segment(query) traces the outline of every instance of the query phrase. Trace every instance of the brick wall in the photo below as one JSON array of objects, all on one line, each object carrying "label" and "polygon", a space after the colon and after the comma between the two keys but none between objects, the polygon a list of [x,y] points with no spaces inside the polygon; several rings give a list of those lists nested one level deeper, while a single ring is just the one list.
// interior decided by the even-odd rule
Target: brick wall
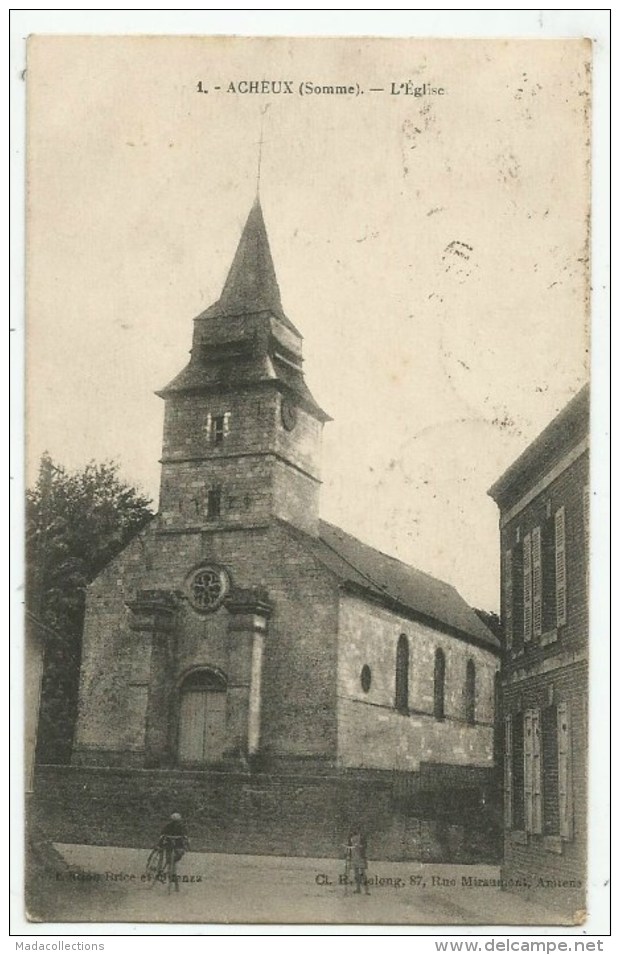
[{"label": "brick wall", "polygon": [[[489,767],[493,765],[494,702],[494,679],[500,663],[496,655],[425,625],[400,617],[385,609],[354,597],[342,596],[340,606],[338,673],[338,757],[340,765],[417,770],[421,762],[473,764]],[[399,713],[395,707],[397,643],[401,634],[407,635],[409,647],[408,714]],[[436,720],[433,715],[434,655],[439,647],[445,654],[445,720]],[[465,707],[466,667],[469,660],[473,661],[476,674],[475,725],[467,725]],[[370,667],[371,683],[367,692],[362,688],[360,676],[364,665]]]},{"label": "brick wall", "polygon": [[[587,700],[588,688],[587,665],[582,661],[530,679],[504,688],[504,713],[516,714],[530,708],[542,710],[553,700],[554,705],[567,700],[570,707],[571,733],[571,785],[573,833],[570,839],[547,838],[543,835],[505,831],[503,874],[508,878],[523,878],[534,882],[534,893],[538,879],[573,880],[585,885],[587,852],[587,797],[588,775],[587,746],[588,740]],[[572,894],[563,889],[558,895],[576,908],[583,908],[585,892],[584,888],[576,888]],[[543,775],[542,785],[544,791],[545,780]]]},{"label": "brick wall", "polygon": [[[505,834],[504,875],[509,878],[526,878],[534,882],[533,895],[537,879],[570,880],[583,884],[558,890],[558,901],[575,911],[584,907],[587,847],[587,756],[588,734],[587,707],[588,688],[587,669],[588,637],[588,562],[584,507],[584,489],[588,481],[588,454],[584,453],[503,526],[501,534],[502,554],[509,548],[518,551],[526,534],[549,521],[561,506],[565,509],[567,610],[565,625],[557,627],[554,613],[546,615],[541,636],[532,635],[531,641],[523,642],[520,597],[523,587],[513,579],[513,591],[520,595],[513,614],[515,631],[512,650],[506,652],[502,670],[502,715],[516,718],[529,708],[541,712],[548,706],[566,702],[570,708],[572,785],[571,789],[573,832],[570,839],[551,838],[508,828]],[[543,595],[548,588],[543,565]],[[553,604],[554,592],[553,584],[548,597]],[[520,493],[525,494],[530,488],[521,486]],[[543,770],[542,785],[544,796],[545,778]],[[503,612],[505,616],[505,586]],[[558,464],[559,456],[551,463]]]},{"label": "brick wall", "polygon": [[[565,512],[567,609],[567,623],[554,633],[555,624],[547,620],[545,628],[552,640],[534,638],[524,648],[522,614],[518,600],[513,615],[513,625],[515,630],[513,652],[506,656],[505,671],[508,675],[515,669],[526,669],[563,652],[577,652],[586,648],[588,639],[587,566],[587,548],[585,540],[584,511],[584,488],[588,482],[589,457],[584,453],[551,484],[502,528],[501,537],[502,555],[511,547],[514,553],[521,547],[525,536],[538,526],[543,527],[563,505]],[[543,595],[548,586],[543,576]],[[546,596],[552,603],[555,591]],[[506,608],[504,604],[502,612],[505,619]],[[546,516],[548,507],[552,517]]]}]

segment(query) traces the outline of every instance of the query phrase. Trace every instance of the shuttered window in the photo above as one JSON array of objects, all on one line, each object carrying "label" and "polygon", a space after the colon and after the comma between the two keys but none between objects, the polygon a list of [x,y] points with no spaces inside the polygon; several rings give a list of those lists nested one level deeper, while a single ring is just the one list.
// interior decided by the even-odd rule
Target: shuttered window
[{"label": "shuttered window", "polygon": [[542,833],[542,771],[541,748],[541,737],[540,714],[538,710],[533,710],[531,715],[532,729],[532,833]]},{"label": "shuttered window", "polygon": [[532,541],[531,536],[529,533],[524,537],[523,544],[523,638],[524,642],[530,641],[532,636]]},{"label": "shuttered window", "polygon": [[542,535],[542,628],[544,633],[554,630],[556,626],[556,600],[555,577],[555,521],[553,516],[549,516],[541,527]]},{"label": "shuttered window", "polygon": [[504,827],[509,831],[512,827],[512,800],[513,786],[512,763],[512,718],[508,714],[504,719]]},{"label": "shuttered window", "polygon": [[572,760],[570,714],[569,706],[565,701],[557,705],[558,725],[557,729],[558,735],[558,771],[559,795],[560,836],[565,839],[571,839],[573,835],[572,773]]},{"label": "shuttered window", "polygon": [[524,715],[524,743],[523,747],[524,765],[524,792],[525,814],[525,828],[527,832],[542,833],[542,806],[540,713],[537,709],[528,709]]},{"label": "shuttered window", "polygon": [[512,549],[507,549],[504,554],[504,629],[506,645],[506,649],[511,649],[513,642],[513,554]]},{"label": "shuttered window", "polygon": [[524,713],[518,713],[513,717],[512,724],[512,828],[521,831],[526,829],[525,814],[525,779],[524,775],[525,765],[524,726]]},{"label": "shuttered window", "polygon": [[533,620],[533,632],[536,637],[542,635],[542,574],[543,570],[542,565],[542,551],[541,528],[537,527],[532,530],[532,592]]},{"label": "shuttered window", "polygon": [[532,831],[533,818],[533,746],[532,723],[532,710],[527,710],[524,714],[524,720],[523,731],[524,735],[523,744],[523,770],[524,792],[524,807],[525,829],[528,833]]},{"label": "shuttered window", "polygon": [[565,523],[565,510],[562,506],[555,514],[555,573],[556,595],[556,623],[558,627],[566,624],[567,614],[566,571],[566,546]]},{"label": "shuttered window", "polygon": [[559,762],[558,751],[558,717],[556,705],[550,705],[543,710],[541,719],[542,739],[543,813],[544,834],[559,836],[559,794],[558,771]]},{"label": "shuttered window", "polygon": [[590,585],[589,584],[590,556],[590,499],[589,486],[587,483],[583,489],[583,520],[584,540],[585,566],[586,586]]}]

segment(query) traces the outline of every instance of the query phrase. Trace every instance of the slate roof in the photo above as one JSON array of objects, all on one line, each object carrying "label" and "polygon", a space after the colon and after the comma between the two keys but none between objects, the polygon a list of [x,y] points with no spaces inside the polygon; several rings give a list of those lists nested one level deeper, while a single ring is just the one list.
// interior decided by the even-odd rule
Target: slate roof
[{"label": "slate roof", "polygon": [[494,483],[487,493],[503,508],[510,498],[518,497],[526,491],[533,475],[537,478],[572,447],[576,445],[588,434],[590,389],[587,383],[580,390]]},{"label": "slate roof", "polygon": [[219,300],[198,316],[199,319],[217,316],[252,314],[268,310],[275,315],[299,337],[303,337],[284,313],[282,306],[279,288],[260,202],[257,196],[250,212],[241,236],[236,252]]},{"label": "slate roof", "polygon": [[[249,214],[220,298],[195,319],[194,340],[189,363],[174,379],[156,393],[161,397],[227,389],[266,382],[276,382],[282,391],[292,392],[309,412],[322,421],[332,420],[315,400],[305,381],[301,367],[297,367],[278,352],[287,348],[272,337],[266,343],[254,319],[260,319],[268,324],[272,315],[300,339],[301,335],[283,312],[279,289],[260,203],[257,197]],[[230,331],[230,340],[211,339],[209,319],[225,319],[219,324]]]},{"label": "slate roof", "polygon": [[398,612],[399,608],[417,617],[440,626],[494,650],[499,650],[499,642],[454,587],[373,548],[337,527],[324,521],[319,521],[319,538],[303,535],[306,545],[320,561],[347,585]]}]

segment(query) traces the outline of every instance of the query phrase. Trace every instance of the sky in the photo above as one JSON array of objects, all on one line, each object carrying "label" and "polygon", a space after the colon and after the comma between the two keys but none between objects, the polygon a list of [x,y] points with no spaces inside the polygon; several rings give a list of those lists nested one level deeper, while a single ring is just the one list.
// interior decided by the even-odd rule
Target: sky
[{"label": "sky", "polygon": [[[30,44],[28,71],[27,432],[30,480],[43,450],[69,469],[105,459],[118,460],[123,476],[157,500],[164,402],[153,394],[185,366],[194,317],[218,298],[255,193],[261,114],[264,110],[260,195],[285,311],[304,336],[305,376],[315,397],[334,420],[324,427],[322,516],[371,544],[455,585],[472,605],[497,611],[499,604],[498,513],[486,490],[588,379],[588,50],[586,41],[311,40],[206,38],[36,37]],[[242,93],[243,81],[288,82],[293,93]],[[353,94],[313,93],[304,85],[353,87]],[[425,84],[444,94],[406,95]]]}]

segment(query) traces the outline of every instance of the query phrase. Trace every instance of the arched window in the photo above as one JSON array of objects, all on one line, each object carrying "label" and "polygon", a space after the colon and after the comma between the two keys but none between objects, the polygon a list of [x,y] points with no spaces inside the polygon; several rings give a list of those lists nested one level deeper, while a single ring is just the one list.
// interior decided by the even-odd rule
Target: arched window
[{"label": "arched window", "polygon": [[226,742],[226,696],[227,682],[225,676],[216,670],[207,667],[191,671],[182,683],[180,693],[178,751],[181,764],[204,765],[221,761]]},{"label": "arched window", "polygon": [[439,720],[443,720],[445,715],[445,707],[444,703],[445,691],[445,656],[442,650],[438,648],[435,654],[434,677],[434,717]]},{"label": "arched window", "polygon": [[466,668],[465,693],[465,715],[467,723],[471,725],[475,724],[476,718],[476,670],[474,661],[469,658]]},{"label": "arched window", "polygon": [[402,713],[408,713],[409,681],[409,644],[406,635],[401,634],[398,640],[396,656],[395,703],[395,708]]}]

